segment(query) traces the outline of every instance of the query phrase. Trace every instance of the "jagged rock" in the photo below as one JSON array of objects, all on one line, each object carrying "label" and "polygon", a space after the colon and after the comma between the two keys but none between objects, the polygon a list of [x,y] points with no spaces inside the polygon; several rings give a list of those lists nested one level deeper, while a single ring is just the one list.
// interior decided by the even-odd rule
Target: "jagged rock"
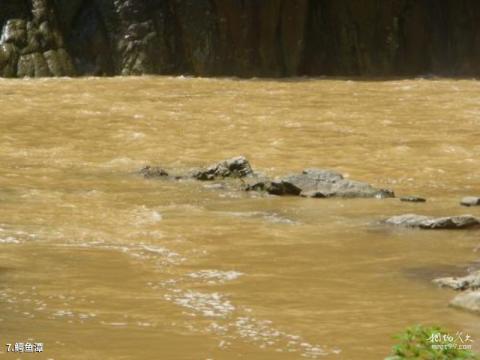
[{"label": "jagged rock", "polygon": [[117,39],[117,46],[118,50],[121,55],[121,60],[119,66],[119,72],[123,75],[137,75],[154,73],[155,67],[155,57],[159,55],[155,51],[155,43],[158,38],[154,23],[150,18],[145,2],[141,1],[121,0],[114,0],[114,8],[119,20],[119,33],[115,34]]},{"label": "jagged rock", "polygon": [[21,55],[17,66],[17,77],[33,77],[35,73],[33,58],[31,54],[26,54],[28,55]]},{"label": "jagged rock", "polygon": [[279,178],[269,181],[265,179],[261,179],[247,184],[247,190],[265,191],[274,195],[291,195],[316,198],[336,197],[355,198],[369,198],[373,197],[380,198],[394,197],[393,191],[385,189],[378,189],[366,183],[353,180],[345,179],[342,174],[333,171],[317,169],[305,169],[302,173]]},{"label": "jagged rock", "polygon": [[32,0],[32,13],[35,20],[39,23],[43,21],[46,21],[49,17],[49,13],[51,13],[52,9],[48,7],[47,0]]},{"label": "jagged rock", "polygon": [[49,70],[52,75],[57,77],[62,76],[74,76],[75,72],[73,65],[70,58],[64,49],[57,50],[51,50],[44,53],[43,55],[46,61]]},{"label": "jagged rock", "polygon": [[14,43],[20,45],[24,45],[27,39],[26,22],[21,19],[12,19],[8,20],[3,28],[1,37],[0,42],[5,43]]},{"label": "jagged rock", "polygon": [[37,77],[46,77],[51,75],[48,65],[44,57],[41,53],[33,53],[32,55],[34,67],[34,76]]},{"label": "jagged rock", "polygon": [[0,42],[0,65],[3,64],[0,68],[0,74],[4,77],[15,77],[17,74],[17,65],[19,57],[19,52],[15,45],[10,43],[6,43],[2,44]]},{"label": "jagged rock", "polygon": [[51,50],[47,51],[43,54],[50,72],[53,75],[57,77],[62,75],[62,67],[60,61],[58,57],[58,53],[54,50]]},{"label": "jagged rock", "polygon": [[470,291],[464,292],[458,295],[450,302],[451,306],[472,312],[476,313],[480,313],[480,291]]},{"label": "jagged rock", "polygon": [[55,42],[55,38],[53,34],[53,32],[50,25],[48,21],[43,21],[38,27],[38,37],[40,44],[40,48],[43,50],[51,49],[55,49],[57,48],[57,44]]},{"label": "jagged rock", "polygon": [[480,205],[480,197],[465,197],[461,200],[460,204],[464,206],[476,206]]},{"label": "jagged rock", "polygon": [[246,158],[242,156],[238,156],[212,165],[204,169],[197,170],[192,173],[192,177],[198,180],[212,180],[216,178],[225,178],[229,177],[236,178],[242,178],[253,175],[253,171],[250,164]]},{"label": "jagged rock", "polygon": [[68,54],[66,50],[62,48],[61,48],[57,50],[57,55],[60,66],[62,70],[62,76],[74,76],[76,72],[70,56]]},{"label": "jagged rock", "polygon": [[480,271],[478,271],[463,277],[449,277],[439,278],[432,281],[441,287],[446,287],[451,288],[455,290],[465,290],[469,289],[471,290],[475,290],[480,288]]},{"label": "jagged rock", "polygon": [[30,7],[32,15],[29,21],[22,19],[8,19],[2,29],[2,34],[0,38],[0,76],[11,77],[41,77],[54,75],[57,76],[74,75],[74,70],[69,55],[63,48],[63,39],[57,24],[57,19],[54,13],[52,3],[47,0],[32,0]]},{"label": "jagged rock", "polygon": [[399,226],[408,228],[431,229],[463,229],[476,227],[480,226],[480,220],[470,215],[455,216],[449,217],[442,217],[438,218],[413,214],[406,214],[404,215],[394,216],[386,220],[385,223],[389,225]]},{"label": "jagged rock", "polygon": [[427,199],[416,196],[405,196],[400,198],[400,201],[405,202],[413,202],[417,203],[422,202],[426,202],[426,200]]},{"label": "jagged rock", "polygon": [[159,167],[158,167],[147,166],[140,170],[140,174],[142,175],[146,178],[151,178],[168,177],[169,173],[165,170],[163,168]]},{"label": "jagged rock", "polygon": [[30,53],[32,54],[21,55],[18,62],[17,75],[19,77],[43,77],[51,75],[49,68],[46,61],[42,54],[38,53]]},{"label": "jagged rock", "polygon": [[22,48],[21,53],[23,54],[27,54],[41,51],[40,40],[40,35],[38,30],[33,23],[33,22],[28,21],[30,22],[27,22],[27,42],[26,46]]}]

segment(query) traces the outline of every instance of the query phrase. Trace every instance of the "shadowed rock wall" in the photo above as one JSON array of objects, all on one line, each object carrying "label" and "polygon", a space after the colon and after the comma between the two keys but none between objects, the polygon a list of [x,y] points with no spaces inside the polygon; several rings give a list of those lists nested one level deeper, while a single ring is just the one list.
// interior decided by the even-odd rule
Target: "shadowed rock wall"
[{"label": "shadowed rock wall", "polygon": [[0,75],[6,77],[35,77],[56,76],[75,75],[75,70],[68,54],[64,48],[63,36],[58,27],[57,22],[58,14],[56,14],[55,9],[47,0],[40,0],[20,1],[16,0],[15,7],[13,1],[5,3],[9,5],[0,5],[0,18],[4,23],[0,41]]},{"label": "shadowed rock wall", "polygon": [[453,76],[476,76],[480,74],[480,1],[476,0],[2,0],[0,7],[0,26],[3,30],[0,42],[0,75],[13,77],[34,76],[142,74],[173,74],[259,76],[337,75],[404,76],[433,74]]}]

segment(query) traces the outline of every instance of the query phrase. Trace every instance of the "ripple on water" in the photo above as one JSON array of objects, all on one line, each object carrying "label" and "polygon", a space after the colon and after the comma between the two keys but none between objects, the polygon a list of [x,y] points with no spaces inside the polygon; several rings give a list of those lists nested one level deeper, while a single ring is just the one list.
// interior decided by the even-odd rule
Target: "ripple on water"
[{"label": "ripple on water", "polygon": [[180,290],[164,295],[165,299],[190,310],[195,314],[199,314],[208,317],[220,317],[225,318],[235,310],[235,307],[222,295],[218,293],[204,293],[190,290],[184,291]]},{"label": "ripple on water", "polygon": [[6,236],[8,237],[0,237],[0,244],[19,244],[20,242],[21,241],[11,236]]},{"label": "ripple on water", "polygon": [[19,244],[36,239],[37,235],[22,230],[18,230],[10,229],[7,227],[0,227],[0,244]]},{"label": "ripple on water", "polygon": [[144,260],[149,260],[153,261],[158,265],[177,265],[187,260],[179,254],[165,247],[157,245],[147,244],[139,243],[141,244],[117,244],[101,242],[87,242],[89,243],[71,244],[61,244],[57,246],[75,247],[88,248],[121,252],[127,255]]},{"label": "ripple on water", "polygon": [[137,160],[127,157],[118,157],[99,165],[107,169],[116,168],[121,170],[126,169],[132,169],[139,168],[142,166],[143,162],[142,160]]},{"label": "ripple on water", "polygon": [[246,212],[230,212],[222,212],[222,214],[229,216],[254,219],[256,218],[261,219],[268,222],[276,224],[284,224],[291,225],[298,224],[298,222],[288,218],[282,216],[277,213],[273,212],[254,211]]},{"label": "ripple on water", "polygon": [[208,270],[202,270],[188,274],[188,276],[194,279],[198,279],[207,280],[207,283],[212,284],[221,283],[225,283],[225,282],[234,280],[245,274],[240,272],[232,271]]}]

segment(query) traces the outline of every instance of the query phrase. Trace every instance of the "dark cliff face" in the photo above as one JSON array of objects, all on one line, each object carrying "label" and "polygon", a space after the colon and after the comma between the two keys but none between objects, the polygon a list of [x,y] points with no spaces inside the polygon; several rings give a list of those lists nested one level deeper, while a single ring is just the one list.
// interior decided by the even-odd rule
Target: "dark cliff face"
[{"label": "dark cliff face", "polygon": [[0,44],[0,76],[20,77],[27,76],[166,74],[261,76],[337,75],[402,76],[433,74],[452,76],[476,76],[480,74],[480,1],[476,0],[2,0],[0,7],[0,25],[3,29]]}]

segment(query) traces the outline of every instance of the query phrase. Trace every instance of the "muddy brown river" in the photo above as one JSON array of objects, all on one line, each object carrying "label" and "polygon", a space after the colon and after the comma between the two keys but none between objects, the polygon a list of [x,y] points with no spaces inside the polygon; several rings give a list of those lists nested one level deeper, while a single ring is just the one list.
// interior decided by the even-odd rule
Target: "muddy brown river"
[{"label": "muddy brown river", "polygon": [[[280,81],[154,77],[45,80],[0,80],[0,351],[5,359],[169,359],[173,360],[276,359],[383,359],[396,341],[391,337],[413,324],[438,324],[454,332],[470,333],[480,351],[480,318],[447,306],[454,293],[431,285],[433,277],[462,273],[478,264],[479,231],[433,231],[395,230],[378,225],[378,221],[393,214],[414,213],[429,215],[480,214],[480,208],[462,208],[457,204],[464,195],[480,195],[480,81],[427,80],[360,81],[323,79]],[[393,188],[397,195],[420,195],[429,198],[426,204],[403,203],[396,199],[309,199],[293,197],[258,196],[201,182],[147,180],[136,174],[145,164],[158,164],[171,169],[188,169],[238,155],[245,155],[256,170],[274,176],[313,167],[332,169],[376,186]],[[41,355],[7,353],[6,343],[41,342],[45,346]]]}]

